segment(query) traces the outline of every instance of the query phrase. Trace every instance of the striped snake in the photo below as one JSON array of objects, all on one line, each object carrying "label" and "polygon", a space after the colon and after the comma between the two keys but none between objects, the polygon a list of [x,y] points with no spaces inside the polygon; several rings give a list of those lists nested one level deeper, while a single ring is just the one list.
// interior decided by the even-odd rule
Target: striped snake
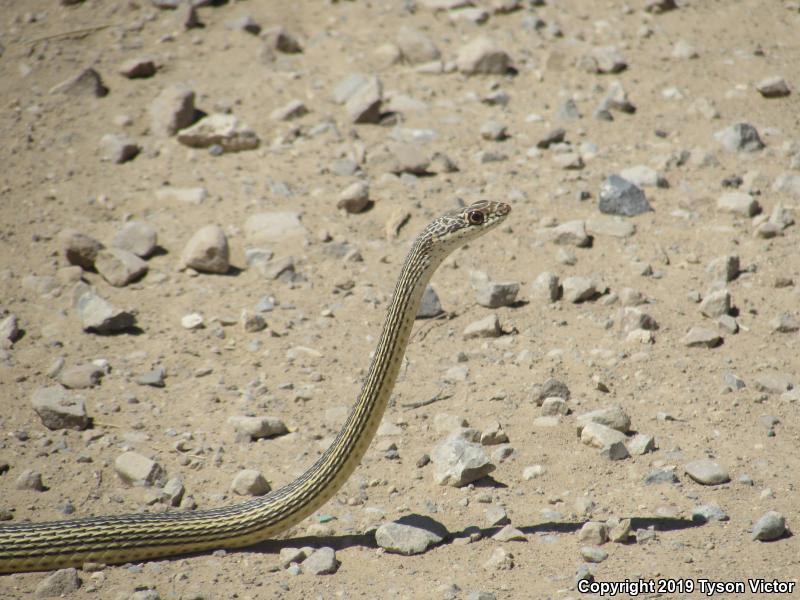
[{"label": "striped snake", "polygon": [[387,312],[387,316],[362,389],[343,426],[330,446],[308,470],[288,485],[255,499],[232,506],[192,512],[145,513],[82,518],[40,523],[23,523],[0,526],[0,573],[79,567],[86,563],[117,564],[212,549],[244,547],[275,536],[296,524],[325,504],[340,488],[360,462],[378,427],[397,377],[423,292],[434,271],[451,252],[502,222],[510,211],[510,206],[502,202],[480,201],[467,207],[449,211],[435,220],[415,239],[403,265]]}]

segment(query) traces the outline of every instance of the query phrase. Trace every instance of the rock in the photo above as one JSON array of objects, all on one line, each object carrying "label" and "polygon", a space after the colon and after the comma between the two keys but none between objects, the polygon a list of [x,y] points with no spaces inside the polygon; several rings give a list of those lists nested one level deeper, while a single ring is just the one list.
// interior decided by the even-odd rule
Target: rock
[{"label": "rock", "polygon": [[536,147],[546,150],[554,144],[559,144],[564,141],[568,131],[562,127],[557,128],[552,130],[536,143]]},{"label": "rock", "polygon": [[486,570],[511,570],[514,566],[513,554],[509,552],[502,547],[497,547],[492,552],[491,556],[483,565]]},{"label": "rock", "polygon": [[587,521],[578,532],[578,540],[582,543],[586,543],[597,546],[604,544],[608,541],[608,529],[605,523],[594,521]]},{"label": "rock", "polygon": [[679,480],[673,469],[669,468],[659,468],[648,473],[644,480],[645,485],[655,485],[663,483],[678,483]]},{"label": "rock", "polygon": [[141,147],[124,135],[112,134],[105,134],[101,139],[99,147],[102,159],[116,164],[121,164],[134,159],[141,152]]},{"label": "rock", "polygon": [[542,411],[542,415],[546,416],[561,415],[565,415],[569,413],[569,408],[565,400],[559,397],[549,397],[544,400],[541,405]]},{"label": "rock", "polygon": [[226,152],[236,152],[254,149],[259,146],[260,140],[256,133],[246,125],[230,114],[214,113],[203,118],[193,125],[179,131],[176,137],[180,143],[193,148],[208,148],[212,146],[219,146]]},{"label": "rock", "polygon": [[708,329],[700,327],[692,327],[690,330],[682,340],[683,344],[688,347],[700,347],[713,348],[719,346],[723,340],[720,335]]},{"label": "rock", "polygon": [[315,575],[333,574],[337,571],[339,564],[334,549],[329,547],[323,547],[316,550],[302,562],[303,571]]},{"label": "rock", "polygon": [[635,307],[626,306],[620,310],[618,320],[623,331],[629,333],[635,330],[641,329],[649,331],[656,331],[659,327],[658,322],[650,315]]},{"label": "rock", "polygon": [[783,78],[779,76],[774,76],[761,80],[756,86],[756,88],[761,95],[766,98],[776,98],[788,96],[790,92],[789,86]]},{"label": "rock", "polygon": [[202,187],[192,188],[178,188],[167,187],[155,191],[156,199],[163,202],[176,202],[194,205],[201,205],[208,197],[208,193],[207,189]]},{"label": "rock", "polygon": [[653,436],[640,433],[638,433],[626,442],[627,451],[632,455],[643,455],[647,453],[655,451],[655,441]]},{"label": "rock", "polygon": [[495,465],[491,463],[487,454],[480,445],[468,442],[460,438],[451,437],[439,443],[431,453],[431,459],[434,464],[434,480],[440,485],[448,485],[454,487],[462,487],[487,475],[495,470]]},{"label": "rock", "polygon": [[271,488],[269,484],[264,477],[259,471],[252,469],[243,469],[237,473],[231,485],[231,490],[239,495],[261,496],[269,492]]},{"label": "rock", "polygon": [[182,267],[191,268],[201,272],[225,274],[230,269],[229,258],[229,251],[227,238],[222,228],[216,225],[207,225],[196,231],[186,244],[181,255],[180,262]]},{"label": "rock", "polygon": [[512,305],[516,300],[519,289],[519,283],[515,282],[487,282],[477,290],[476,301],[479,305],[489,308],[495,308]]},{"label": "rock", "polygon": [[430,518],[417,515],[410,515],[395,522],[383,524],[375,532],[376,543],[388,552],[409,555],[419,554],[426,551],[429,547],[441,543],[448,534],[447,529],[440,523]]},{"label": "rock", "polygon": [[796,198],[800,198],[800,175],[780,174],[775,180],[772,187],[773,191],[790,194]]},{"label": "rock", "polygon": [[627,433],[630,431],[631,419],[621,405],[614,405],[581,414],[577,416],[577,429],[579,436],[582,432],[583,427],[590,423],[597,423],[613,429],[622,433]]},{"label": "rock", "polygon": [[587,54],[582,57],[579,61],[579,65],[582,69],[591,73],[602,74],[615,73],[619,73],[627,68],[627,62],[623,55],[614,46],[606,46],[604,47],[595,47]]},{"label": "rock", "polygon": [[353,92],[345,102],[345,109],[352,122],[356,124],[372,124],[380,122],[383,91],[382,83],[377,76],[373,76],[368,79]]},{"label": "rock", "polygon": [[431,62],[439,59],[441,55],[440,51],[431,39],[421,31],[403,24],[399,29],[396,38],[396,44],[400,51],[401,55],[403,61],[412,64],[422,64]]},{"label": "rock", "polygon": [[482,125],[480,129],[480,134],[483,139],[489,141],[502,141],[508,138],[507,128],[503,124],[493,120],[489,120]]},{"label": "rock", "polygon": [[615,519],[609,519],[607,523],[609,541],[616,543],[625,543],[627,542],[631,532],[631,519],[625,519],[617,520]]},{"label": "rock", "polygon": [[626,437],[623,433],[599,423],[590,422],[584,425],[581,432],[581,440],[584,444],[599,448],[612,460],[620,460],[628,457],[629,454],[625,445]]},{"label": "rock", "polygon": [[524,468],[522,475],[524,480],[528,481],[539,477],[544,474],[545,470],[542,465],[532,465]]},{"label": "rock", "polygon": [[246,436],[252,440],[257,439],[274,437],[284,435],[288,433],[288,429],[283,421],[278,418],[266,416],[262,417],[242,416],[232,416],[228,418],[228,423],[232,425],[237,433]]},{"label": "rock", "polygon": [[99,251],[95,260],[95,267],[102,277],[111,285],[117,287],[122,287],[144,276],[148,270],[148,264],[133,253],[120,248],[108,248]]},{"label": "rock", "polygon": [[568,401],[571,396],[568,386],[563,382],[553,378],[549,378],[542,384],[533,384],[531,392],[531,401],[541,407],[545,399],[553,397],[558,397]]},{"label": "rock", "polygon": [[728,192],[719,197],[717,203],[717,207],[720,211],[751,217],[759,213],[761,209],[759,203],[750,194],[741,192]]},{"label": "rock", "polygon": [[570,122],[578,120],[582,117],[575,101],[571,98],[568,98],[558,109],[556,115],[556,119],[563,122]]},{"label": "rock", "polygon": [[598,207],[601,213],[630,217],[639,215],[653,210],[643,191],[636,185],[616,175],[612,175],[603,182],[600,190]]},{"label": "rock", "polygon": [[778,373],[770,373],[757,376],[754,380],[754,386],[757,391],[772,394],[780,394],[793,388],[794,386],[789,375]]},{"label": "rock", "polygon": [[466,326],[463,332],[463,339],[469,339],[495,337],[499,337],[502,333],[498,316],[494,313],[484,318],[473,322]]},{"label": "rock", "polygon": [[63,250],[67,260],[71,264],[76,265],[88,270],[94,269],[94,263],[99,251],[104,247],[102,243],[91,237],[73,229],[64,229],[58,235],[59,244]]},{"label": "rock", "polygon": [[700,312],[705,316],[711,318],[717,318],[730,312],[731,308],[731,299],[729,291],[724,289],[709,293],[700,304]]},{"label": "rock", "polygon": [[242,31],[254,35],[258,35],[262,29],[260,25],[249,15],[241,15],[241,16],[231,19],[225,22],[225,26],[230,29],[236,31]]},{"label": "rock", "polygon": [[626,221],[620,217],[607,217],[599,216],[586,219],[585,224],[586,232],[591,236],[598,236],[602,235],[619,238],[628,238],[635,234],[636,230],[635,224]]},{"label": "rock", "polygon": [[138,57],[124,61],[118,68],[118,72],[123,76],[129,79],[147,78],[156,74],[157,68],[154,59],[147,57]]},{"label": "rock", "polygon": [[644,10],[649,13],[655,14],[659,14],[677,9],[678,7],[675,0],[645,0],[644,5]]},{"label": "rock", "polygon": [[68,389],[85,389],[97,386],[105,373],[103,369],[93,364],[85,364],[67,368],[61,371],[59,379],[62,385]]},{"label": "rock", "polygon": [[449,433],[452,431],[462,428],[467,428],[469,425],[467,420],[460,416],[446,413],[437,413],[434,417],[433,422],[434,430],[439,433]]},{"label": "rock", "polygon": [[494,41],[484,37],[479,37],[464,45],[459,49],[456,61],[457,70],[467,75],[486,74],[505,74],[511,67],[511,59],[508,53],[497,45]]},{"label": "rock", "polygon": [[638,165],[633,167],[627,168],[620,171],[620,177],[640,187],[649,187],[668,188],[669,184],[662,174],[655,170],[644,165]]},{"label": "rock", "polygon": [[591,246],[592,238],[586,233],[584,220],[573,220],[545,230],[549,239],[553,242],[559,245],[569,245],[577,247],[586,247]]},{"label": "rock", "polygon": [[597,285],[591,278],[572,276],[563,280],[563,296],[566,301],[574,303],[579,303],[595,299],[602,294],[597,288]]},{"label": "rock", "polygon": [[711,277],[712,281],[721,281],[726,283],[732,281],[737,278],[740,272],[740,260],[738,255],[725,255],[717,258],[711,261],[706,267],[706,271]]},{"label": "rock", "polygon": [[704,485],[718,485],[730,481],[730,477],[727,471],[716,462],[706,459],[699,459],[686,464],[685,469],[686,474],[695,481]]},{"label": "rock", "polygon": [[303,101],[295,99],[283,106],[275,109],[270,113],[270,119],[277,121],[287,121],[297,119],[306,115],[310,112]]},{"label": "rock", "polygon": [[728,521],[729,517],[726,512],[719,507],[719,505],[712,503],[697,506],[693,508],[691,517],[694,522],[706,523],[712,521]]},{"label": "rock", "polygon": [[35,598],[64,597],[78,590],[81,584],[76,568],[67,568],[58,570],[49,574],[37,584],[35,591]]},{"label": "rock", "polygon": [[800,322],[790,314],[785,312],[779,314],[769,322],[770,327],[772,331],[780,333],[792,333],[800,330]]},{"label": "rock", "polygon": [[365,75],[358,73],[352,73],[344,78],[334,89],[332,93],[332,100],[338,104],[344,104],[363,86],[367,84],[369,80]]},{"label": "rock", "polygon": [[729,127],[714,134],[715,139],[729,152],[745,152],[750,153],[762,150],[765,146],[760,137],[756,128],[747,123],[741,122]]},{"label": "rock", "polygon": [[116,233],[112,242],[112,246],[132,253],[139,257],[144,258],[148,257],[155,251],[157,244],[157,233],[151,226],[145,223],[137,221],[129,221]]},{"label": "rock", "polygon": [[296,212],[266,212],[252,215],[247,219],[244,225],[245,234],[249,241],[256,244],[267,243],[283,243],[287,240],[295,237],[307,235],[307,231],[300,221],[300,214]]},{"label": "rock", "polygon": [[682,59],[694,59],[699,57],[699,54],[694,46],[684,39],[679,39],[674,43],[672,52],[671,54],[673,58]]},{"label": "rock", "polygon": [[139,385],[143,385],[161,388],[165,387],[165,382],[166,372],[164,368],[158,367],[159,368],[152,369],[136,377],[135,382]]},{"label": "rock", "polygon": [[76,75],[58,84],[51,88],[49,93],[53,95],[60,94],[78,97],[82,96],[87,97],[104,97],[108,94],[109,90],[103,83],[102,79],[99,73],[91,68],[86,68]]},{"label": "rock", "polygon": [[183,84],[174,84],[161,91],[150,106],[149,112],[151,121],[151,130],[155,135],[165,137],[174,135],[180,130],[190,126],[195,121],[195,92]]},{"label": "rock", "polygon": [[499,542],[520,541],[527,541],[527,538],[523,532],[509,524],[507,524],[500,529],[497,533],[492,536],[493,539]]},{"label": "rock", "polygon": [[417,319],[431,319],[440,315],[444,312],[441,302],[439,302],[439,297],[429,283],[422,294],[422,300],[417,311]]},{"label": "rock", "polygon": [[90,422],[86,411],[85,402],[82,397],[72,395],[60,386],[38,387],[34,392],[31,399],[32,407],[47,428],[52,430],[65,429],[82,430],[87,428]]},{"label": "rock", "polygon": [[598,563],[602,562],[608,558],[608,552],[600,548],[593,546],[585,546],[581,548],[580,552],[583,559],[590,563]]},{"label": "rock", "polygon": [[370,202],[369,197],[369,186],[366,182],[360,181],[356,181],[343,190],[339,195],[339,199],[337,205],[337,209],[343,209],[352,214],[361,212],[367,208]]},{"label": "rock", "polygon": [[298,39],[291,33],[281,26],[277,26],[268,29],[263,32],[262,37],[265,41],[266,47],[270,49],[281,53],[292,54],[301,53],[303,50],[302,45]]},{"label": "rock", "polygon": [[418,143],[401,143],[397,144],[392,144],[387,152],[382,154],[377,154],[369,163],[382,166],[387,171],[399,175],[406,173],[416,175],[423,175],[427,173],[430,163],[430,159]]},{"label": "rock", "polygon": [[200,329],[204,328],[204,318],[201,314],[197,313],[191,313],[184,315],[181,319],[181,324],[184,329],[191,330]]},{"label": "rock", "polygon": [[780,538],[786,534],[787,530],[784,516],[776,511],[767,511],[754,525],[751,532],[751,539],[761,541],[771,541]]},{"label": "rock", "polygon": [[558,276],[550,272],[542,272],[530,286],[530,292],[532,296],[546,302],[556,302],[561,296],[563,291],[559,281]]},{"label": "rock", "polygon": [[121,454],[115,459],[114,466],[114,470],[123,482],[129,485],[149,487],[160,481],[165,475],[164,471],[158,463],[143,455],[133,451],[126,451]]},{"label": "rock", "polygon": [[14,488],[20,490],[38,491],[40,492],[46,489],[43,483],[42,476],[40,472],[28,469],[21,472],[16,478]]},{"label": "rock", "polygon": [[18,319],[16,315],[12,313],[0,321],[0,348],[3,342],[7,342],[12,343],[18,340],[22,332],[19,330]]},{"label": "rock", "polygon": [[693,116],[699,115],[710,121],[716,119],[720,118],[720,114],[715,103],[710,99],[703,97],[699,97],[692,102],[688,109],[688,113]]},{"label": "rock", "polygon": [[267,324],[266,321],[262,315],[245,310],[243,310],[240,317],[240,321],[245,332],[250,333],[256,333],[267,328]]}]

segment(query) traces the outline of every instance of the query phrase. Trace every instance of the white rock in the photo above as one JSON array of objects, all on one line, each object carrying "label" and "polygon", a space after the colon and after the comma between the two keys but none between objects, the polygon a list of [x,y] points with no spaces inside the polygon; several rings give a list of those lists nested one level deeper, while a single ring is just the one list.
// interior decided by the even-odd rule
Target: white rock
[{"label": "white rock", "polygon": [[164,472],[161,466],[151,459],[141,454],[131,451],[127,451],[118,456],[115,460],[114,465],[115,471],[122,481],[130,485],[141,486],[152,486],[165,476]]},{"label": "white rock", "polygon": [[231,490],[239,495],[262,496],[271,490],[270,485],[259,471],[251,469],[243,469],[237,473],[231,485]]},{"label": "white rock", "polygon": [[260,140],[256,133],[246,125],[230,114],[214,113],[205,117],[190,127],[180,130],[177,135],[178,141],[187,146],[195,148],[207,148],[213,145],[217,145],[227,152],[236,152],[254,149],[259,146]]}]

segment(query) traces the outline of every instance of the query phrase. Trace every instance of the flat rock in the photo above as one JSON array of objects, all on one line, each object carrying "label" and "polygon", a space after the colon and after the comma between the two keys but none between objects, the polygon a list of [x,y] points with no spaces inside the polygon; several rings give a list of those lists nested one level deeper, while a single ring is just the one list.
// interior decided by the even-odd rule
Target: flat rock
[{"label": "flat rock", "polygon": [[294,237],[305,236],[308,232],[301,222],[299,212],[271,212],[257,213],[247,218],[244,225],[245,235],[251,243],[281,243]]},{"label": "flat rock", "polygon": [[600,296],[601,292],[598,290],[597,285],[593,279],[588,277],[571,276],[564,279],[562,284],[563,292],[563,296],[566,301],[574,303],[579,303],[592,300]]},{"label": "flat rock", "polygon": [[284,435],[288,433],[288,429],[283,421],[277,417],[261,416],[263,417],[243,416],[236,416],[228,417],[228,423],[232,425],[237,432],[252,439],[269,438]]},{"label": "flat rock", "polygon": [[600,449],[607,449],[620,443],[624,445],[627,439],[624,433],[621,432],[596,422],[589,422],[582,427],[580,436],[582,443]]},{"label": "flat rock", "polygon": [[65,229],[58,233],[58,240],[66,258],[69,263],[89,270],[94,269],[94,263],[98,253],[104,247],[102,243],[92,237],[73,229]]},{"label": "flat rock", "polygon": [[666,483],[674,484],[680,482],[673,468],[658,468],[648,473],[644,480],[645,485],[656,485]]},{"label": "flat rock", "polygon": [[693,508],[691,517],[692,521],[704,523],[714,521],[724,522],[729,520],[728,514],[718,505],[714,503],[710,503],[697,506]]},{"label": "flat rock", "polygon": [[643,191],[633,183],[616,175],[612,175],[603,182],[600,190],[598,207],[601,213],[629,217],[636,216],[651,211],[652,208]]},{"label": "flat rock", "polygon": [[188,188],[183,188],[165,187],[155,191],[155,196],[157,200],[165,202],[176,202],[185,204],[198,205],[202,204],[208,197],[208,193],[207,189],[202,187]]},{"label": "flat rock", "polygon": [[430,547],[440,543],[449,534],[445,526],[431,518],[418,515],[410,515],[395,522],[383,524],[375,532],[376,543],[388,552],[406,555],[411,555],[423,553]]},{"label": "flat rock", "polygon": [[109,91],[107,87],[105,86],[99,73],[92,68],[87,68],[75,75],[51,88],[49,93],[53,95],[60,94],[78,97],[95,97],[99,98],[107,96]]},{"label": "flat rock", "polygon": [[584,428],[588,423],[597,423],[616,430],[624,434],[630,432],[631,420],[629,416],[622,406],[618,405],[613,405],[581,414],[577,416],[577,428],[579,436]]},{"label": "flat rock", "polygon": [[695,481],[704,485],[718,485],[730,481],[730,477],[726,469],[717,463],[707,459],[699,459],[686,464],[685,469],[686,474]]},{"label": "flat rock", "polygon": [[470,443],[459,437],[454,437],[443,440],[431,452],[431,459],[434,464],[434,480],[440,485],[448,485],[454,487],[462,487],[487,475],[495,470],[495,465],[491,463],[488,455],[480,444]]},{"label": "flat rock", "polygon": [[428,283],[423,294],[416,318],[434,318],[440,315],[444,312],[437,294],[432,286]]},{"label": "flat rock", "polygon": [[207,225],[196,231],[186,244],[181,255],[180,264],[184,267],[191,268],[201,272],[225,274],[230,269],[229,256],[229,250],[227,238],[222,228],[216,225]]},{"label": "flat rock", "polygon": [[620,171],[620,177],[640,187],[650,187],[667,188],[669,185],[665,177],[656,170],[644,165],[639,165],[627,168]]},{"label": "flat rock", "polygon": [[590,217],[584,221],[586,232],[591,236],[606,236],[620,238],[627,238],[633,236],[636,231],[636,225],[617,216],[613,217],[600,217]]},{"label": "flat rock", "polygon": [[60,386],[50,386],[36,389],[32,395],[31,402],[34,410],[47,428],[52,430],[65,429],[82,430],[87,428],[90,422],[86,411],[85,402],[82,397],[73,395]]},{"label": "flat rock", "polygon": [[496,314],[491,314],[482,319],[473,322],[466,326],[463,332],[463,339],[485,338],[498,337],[502,334],[499,318]]},{"label": "flat rock", "polygon": [[149,107],[151,130],[155,135],[165,137],[174,135],[180,130],[190,126],[195,121],[195,92],[187,86],[180,84],[175,84],[167,87],[158,94]]},{"label": "flat rock", "polygon": [[260,139],[254,131],[231,114],[215,113],[205,117],[193,125],[179,131],[176,137],[180,143],[193,148],[208,148],[212,146],[219,146],[226,152],[235,152],[256,149],[260,143]]},{"label": "flat rock", "polygon": [[296,99],[290,101],[286,104],[271,111],[270,116],[271,119],[277,121],[288,121],[300,118],[308,114],[309,110],[303,101]]},{"label": "flat rock", "polygon": [[730,152],[741,152],[750,153],[762,150],[765,146],[756,128],[748,123],[740,122],[729,127],[714,134],[715,139],[722,145],[724,149]]},{"label": "flat rock", "polygon": [[764,541],[770,541],[775,540],[785,535],[787,531],[785,518],[781,513],[774,511],[768,511],[755,523],[751,531],[751,536],[753,540]]},{"label": "flat rock", "polygon": [[779,76],[773,76],[764,79],[757,83],[756,86],[757,91],[765,98],[778,98],[788,96],[791,92],[789,86],[783,78]]},{"label": "flat rock", "polygon": [[65,597],[78,590],[81,584],[81,581],[75,568],[66,568],[57,570],[49,574],[37,584],[34,594],[36,598],[58,598]]},{"label": "flat rock", "polygon": [[101,367],[93,364],[85,364],[66,368],[61,371],[59,379],[62,385],[68,389],[87,389],[98,386],[105,372]]},{"label": "flat rock", "polygon": [[261,496],[269,492],[271,488],[269,484],[262,474],[258,471],[253,469],[243,469],[238,472],[234,478],[231,485],[231,490],[239,495]]},{"label": "flat rock", "polygon": [[741,192],[728,192],[721,195],[717,202],[717,209],[724,212],[742,215],[748,217],[752,217],[760,212],[760,206],[757,200],[747,193]]},{"label": "flat rock", "polygon": [[315,550],[303,561],[302,566],[304,572],[316,575],[334,574],[337,570],[339,565],[334,549],[329,547],[322,547]]},{"label": "flat rock", "polygon": [[505,74],[511,66],[511,58],[507,52],[500,47],[492,40],[486,37],[479,37],[464,45],[459,49],[456,61],[457,68],[460,72],[468,75],[483,74]]},{"label": "flat rock", "polygon": [[770,394],[780,394],[792,389],[794,386],[790,375],[781,373],[767,373],[756,376],[753,381],[754,388],[758,391]]},{"label": "flat rock", "polygon": [[723,339],[719,334],[714,331],[701,327],[692,327],[682,340],[683,344],[688,347],[698,347],[713,348],[718,346],[722,343]]},{"label": "flat rock", "polygon": [[586,247],[590,246],[592,242],[592,238],[587,234],[584,221],[580,220],[573,220],[564,223],[552,228],[544,229],[549,240],[559,245],[568,245],[578,247]]},{"label": "flat rock", "polygon": [[95,268],[108,283],[116,287],[122,287],[144,276],[148,270],[148,266],[146,262],[130,251],[119,248],[107,248],[99,251],[95,260]]},{"label": "flat rock", "polygon": [[135,382],[139,385],[161,388],[165,387],[165,381],[166,373],[165,369],[161,367],[157,367],[141,374],[135,378]]},{"label": "flat rock", "polygon": [[489,308],[495,308],[512,305],[516,301],[520,286],[518,282],[492,282],[490,281],[480,286],[477,291],[476,298],[476,302],[480,305]]},{"label": "flat rock", "polygon": [[115,459],[114,466],[115,471],[122,481],[129,485],[149,487],[157,483],[163,478],[165,474],[162,468],[158,463],[143,455],[133,451],[128,451],[121,454]]}]

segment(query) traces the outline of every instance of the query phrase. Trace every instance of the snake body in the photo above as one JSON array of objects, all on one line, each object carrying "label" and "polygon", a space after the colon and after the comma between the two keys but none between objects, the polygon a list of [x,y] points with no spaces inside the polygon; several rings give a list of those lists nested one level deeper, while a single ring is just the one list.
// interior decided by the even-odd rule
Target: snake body
[{"label": "snake body", "polygon": [[362,389],[343,426],[330,446],[308,470],[286,486],[252,500],[226,507],[190,512],[144,513],[93,517],[38,523],[24,523],[0,526],[0,573],[31,571],[81,566],[85,563],[117,564],[214,549],[243,547],[271,538],[299,522],[322,506],[338,491],[360,462],[376,432],[397,377],[424,289],[436,268],[454,249],[484,233],[504,220],[511,208],[502,202],[481,201],[464,208],[449,211],[432,222],[414,241],[404,262],[387,311],[387,316]]}]

